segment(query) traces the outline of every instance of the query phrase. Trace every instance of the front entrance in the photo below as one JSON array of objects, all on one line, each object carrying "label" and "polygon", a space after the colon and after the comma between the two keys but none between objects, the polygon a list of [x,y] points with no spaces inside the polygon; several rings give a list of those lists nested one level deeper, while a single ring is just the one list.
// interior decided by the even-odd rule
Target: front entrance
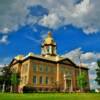
[{"label": "front entrance", "polygon": [[64,83],[64,91],[68,92],[72,92],[73,90],[72,84],[72,80],[70,79],[66,79]]},{"label": "front entrance", "polygon": [[72,91],[72,81],[69,79],[66,80],[67,91],[70,92]]}]

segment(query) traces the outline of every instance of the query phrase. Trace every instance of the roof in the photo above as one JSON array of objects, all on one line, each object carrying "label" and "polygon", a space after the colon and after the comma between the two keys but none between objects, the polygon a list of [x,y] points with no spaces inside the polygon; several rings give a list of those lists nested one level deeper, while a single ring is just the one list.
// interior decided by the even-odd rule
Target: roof
[{"label": "roof", "polygon": [[19,61],[23,61],[30,57],[32,57],[45,60],[56,62],[61,60],[65,58],[58,56],[48,56],[50,55],[44,56],[40,55],[36,55],[31,52],[29,54],[25,56],[21,55],[16,56],[14,59],[15,60]]},{"label": "roof", "polygon": [[[10,64],[12,64],[12,63],[15,59],[17,64],[18,62],[21,63],[24,61],[28,60],[30,58],[31,59],[36,58],[34,59],[38,59],[41,60],[39,59],[46,61],[53,62],[54,63],[58,63],[56,62],[62,63],[62,62],[67,60],[69,62],[74,66],[78,68],[81,67],[77,65],[72,61],[70,59],[58,56],[51,56],[47,55],[49,56],[36,55],[30,52],[29,54],[25,56],[21,55],[16,56],[12,61]],[[88,68],[82,66],[81,68],[88,69]]]}]

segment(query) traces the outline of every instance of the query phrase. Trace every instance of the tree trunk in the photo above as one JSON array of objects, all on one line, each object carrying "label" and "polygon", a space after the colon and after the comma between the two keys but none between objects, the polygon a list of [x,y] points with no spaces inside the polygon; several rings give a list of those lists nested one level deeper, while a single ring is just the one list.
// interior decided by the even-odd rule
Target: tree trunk
[{"label": "tree trunk", "polygon": [[11,94],[13,91],[13,86],[11,84],[10,89]]},{"label": "tree trunk", "polygon": [[2,93],[6,92],[5,91],[5,81],[2,86]]}]

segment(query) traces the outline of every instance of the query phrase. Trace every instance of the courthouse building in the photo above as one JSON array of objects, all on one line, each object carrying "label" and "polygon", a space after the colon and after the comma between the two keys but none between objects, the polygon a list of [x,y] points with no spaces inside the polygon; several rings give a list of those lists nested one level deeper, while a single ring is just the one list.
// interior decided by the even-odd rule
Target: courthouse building
[{"label": "courthouse building", "polygon": [[27,86],[28,87],[33,87],[35,90],[40,91],[54,91],[58,90],[61,91],[65,91],[69,92],[76,91],[79,89],[77,82],[77,76],[79,75],[79,71],[84,72],[86,73],[86,77],[87,85],[84,89],[88,89],[89,87],[88,72],[88,68],[81,66],[76,65],[76,64],[69,59],[58,56],[57,51],[56,43],[52,37],[50,31],[47,36],[44,40],[42,44],[41,45],[41,53],[40,55],[36,55],[33,53],[29,53],[29,54],[25,56],[21,55],[16,56],[11,62],[9,65],[12,72],[19,73],[20,79],[20,81],[18,87],[18,91],[21,92],[23,91],[23,87]]}]

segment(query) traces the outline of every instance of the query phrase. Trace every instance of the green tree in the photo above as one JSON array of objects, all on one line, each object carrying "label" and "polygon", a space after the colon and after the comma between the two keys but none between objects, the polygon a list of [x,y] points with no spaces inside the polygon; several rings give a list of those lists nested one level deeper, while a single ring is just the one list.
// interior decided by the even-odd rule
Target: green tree
[{"label": "green tree", "polygon": [[12,73],[11,76],[11,92],[14,91],[12,92],[17,92],[17,87],[20,81],[19,73]]},{"label": "green tree", "polygon": [[97,61],[98,67],[96,70],[96,74],[97,74],[96,80],[99,86],[100,84],[100,60]]},{"label": "green tree", "polygon": [[[0,76],[0,82],[2,85],[2,92],[5,92],[6,88],[7,89],[9,89],[10,83],[10,77],[11,73],[9,68],[6,64],[2,69],[2,76]],[[8,91],[9,90],[7,90],[7,91]]]},{"label": "green tree", "polygon": [[82,93],[87,84],[86,75],[86,73],[85,72],[81,72],[81,74],[80,72],[77,78],[77,84],[80,89],[80,90]]}]

